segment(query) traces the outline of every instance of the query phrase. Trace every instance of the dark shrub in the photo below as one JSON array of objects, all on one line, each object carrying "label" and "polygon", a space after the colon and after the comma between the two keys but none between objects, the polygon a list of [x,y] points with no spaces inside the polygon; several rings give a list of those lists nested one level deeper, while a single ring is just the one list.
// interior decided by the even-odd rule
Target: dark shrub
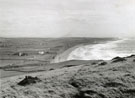
[{"label": "dark shrub", "polygon": [[102,61],[104,62],[100,62],[99,65],[106,65],[108,63],[106,62]]}]

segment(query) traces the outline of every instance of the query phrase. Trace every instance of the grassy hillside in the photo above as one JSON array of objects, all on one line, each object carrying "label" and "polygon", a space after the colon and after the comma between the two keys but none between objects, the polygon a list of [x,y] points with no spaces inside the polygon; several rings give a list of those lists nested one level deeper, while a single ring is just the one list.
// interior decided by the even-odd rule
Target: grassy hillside
[{"label": "grassy hillside", "polygon": [[34,83],[28,82],[28,84],[26,85],[18,85],[18,83],[24,79],[25,75],[21,76],[16,76],[8,78],[1,80],[1,92],[2,98],[134,98],[135,96],[135,55],[133,55],[128,57],[122,58],[117,57],[109,61],[86,61],[83,65],[82,63],[78,64],[73,61],[69,61],[68,64],[63,62],[63,64],[61,68],[44,72],[40,72],[31,74],[26,74],[29,76],[36,77],[41,81],[33,82]]}]

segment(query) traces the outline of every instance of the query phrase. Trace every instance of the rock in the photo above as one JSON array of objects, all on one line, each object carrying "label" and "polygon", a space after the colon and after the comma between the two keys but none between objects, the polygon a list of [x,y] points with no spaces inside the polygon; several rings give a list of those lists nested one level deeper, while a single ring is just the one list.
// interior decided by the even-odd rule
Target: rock
[{"label": "rock", "polygon": [[24,86],[35,83],[42,81],[38,78],[37,77],[25,76],[25,78],[17,84],[23,86]]},{"label": "rock", "polygon": [[127,61],[126,60],[126,59],[121,57],[116,57],[112,59],[113,64],[115,62]]},{"label": "rock", "polygon": [[135,57],[135,55],[131,55],[125,58],[130,58]]}]

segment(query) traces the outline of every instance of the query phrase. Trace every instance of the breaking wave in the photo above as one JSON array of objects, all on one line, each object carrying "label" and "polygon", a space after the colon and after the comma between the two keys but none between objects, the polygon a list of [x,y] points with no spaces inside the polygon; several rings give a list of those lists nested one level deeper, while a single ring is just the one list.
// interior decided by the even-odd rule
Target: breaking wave
[{"label": "breaking wave", "polygon": [[135,54],[135,40],[133,39],[120,39],[122,40],[113,41],[109,41],[106,43],[90,45],[81,45],[73,47],[69,49],[63,53],[56,56],[56,58],[51,62],[54,63],[61,62],[69,60],[109,60],[117,56],[124,57],[128,56],[132,54]]},{"label": "breaking wave", "polygon": [[126,39],[125,39],[123,40],[113,41],[102,44],[88,45],[77,48],[70,53],[67,59],[68,60],[101,60],[99,59],[105,60],[109,60],[117,56],[121,56],[122,57],[130,55],[128,52],[117,51],[116,48],[117,48],[119,43],[123,43],[123,42],[128,40]]}]

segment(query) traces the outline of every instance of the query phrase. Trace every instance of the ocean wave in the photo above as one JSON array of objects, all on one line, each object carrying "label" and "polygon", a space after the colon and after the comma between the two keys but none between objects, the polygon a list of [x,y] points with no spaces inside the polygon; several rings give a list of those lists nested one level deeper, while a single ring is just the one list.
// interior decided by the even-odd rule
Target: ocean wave
[{"label": "ocean wave", "polygon": [[[129,46],[130,51],[128,50],[124,50],[124,48],[123,46],[122,49],[119,50],[119,48],[121,48],[120,45],[123,43],[127,43],[124,45],[126,45],[130,44],[125,42],[130,42],[128,41],[132,39],[118,39],[120,40],[113,41],[109,41],[105,43],[101,43],[92,45],[81,45],[73,47],[69,49],[63,53],[56,56],[56,58],[50,63],[64,62],[62,61],[73,60],[109,60],[117,56],[124,57],[128,56],[135,53],[135,47],[134,48],[134,50],[133,48],[131,52],[131,47]],[[133,47],[135,45],[133,45],[135,41],[134,39],[134,42],[132,42],[133,44],[132,43]]]},{"label": "ocean wave", "polygon": [[114,49],[119,46],[116,45],[119,43],[121,43],[127,40],[128,39],[123,39],[121,40],[108,42],[104,44],[103,44],[88,45],[86,46],[80,47],[72,51],[69,55],[67,59],[68,60],[101,60],[99,59],[105,60],[109,60],[119,55],[119,56],[124,57],[122,56],[127,56],[130,54],[126,53],[117,53],[119,52]]}]

